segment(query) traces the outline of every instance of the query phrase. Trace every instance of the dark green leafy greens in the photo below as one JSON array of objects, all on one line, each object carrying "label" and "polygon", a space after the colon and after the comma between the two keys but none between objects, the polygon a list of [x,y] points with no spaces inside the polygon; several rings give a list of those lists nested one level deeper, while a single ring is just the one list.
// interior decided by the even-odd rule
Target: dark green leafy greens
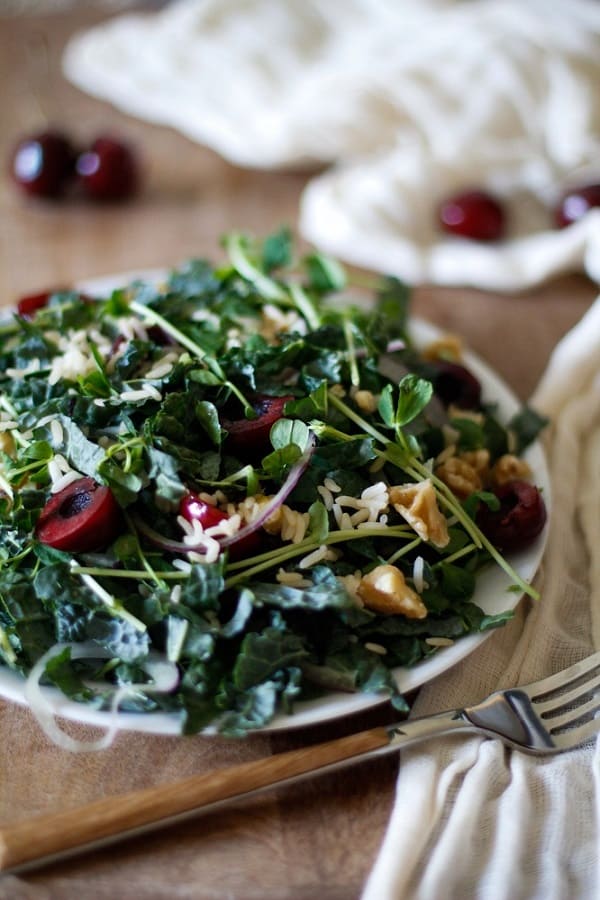
[{"label": "dark green leafy greens", "polygon": [[[0,340],[0,661],[26,675],[41,657],[59,643],[45,667],[45,678],[77,701],[108,707],[116,689],[135,684],[122,707],[145,713],[162,710],[181,714],[183,731],[193,733],[212,723],[225,734],[240,735],[266,724],[278,711],[293,712],[294,701],[329,690],[381,692],[404,709],[391,669],[416,664],[444,642],[502,625],[511,613],[488,617],[472,601],[479,570],[492,561],[505,567],[521,589],[531,591],[479,533],[473,519],[478,502],[493,502],[483,491],[463,505],[433,475],[427,460],[445,448],[444,430],[428,418],[433,385],[413,372],[393,383],[380,370],[378,358],[391,353],[409,370],[419,354],[407,335],[408,289],[394,278],[381,281],[371,309],[333,302],[346,288],[347,276],[340,264],[315,251],[296,264],[290,233],[284,228],[260,244],[236,233],[224,239],[230,262],[217,268],[199,259],[172,273],[161,286],[137,282],[93,303],[75,293],[58,294],[28,322],[18,317],[2,325]],[[79,555],[54,549],[36,541],[35,524],[55,484],[74,471],[110,488],[123,512],[122,532],[107,546]],[[247,514],[281,490],[308,454],[310,463],[249,551],[236,555],[234,545],[213,556],[189,541],[177,515],[188,492],[209,496],[230,517]],[[523,410],[508,427],[499,423],[492,408],[483,407],[479,416],[447,419],[459,453],[487,449],[492,463],[514,445],[521,453],[545,424],[533,410]],[[386,500],[375,510],[365,499],[374,488],[432,480],[450,532],[444,549],[423,539]],[[383,614],[356,595],[361,576],[380,566],[395,566],[427,608],[424,617]],[[286,397],[284,415],[271,429],[270,444],[249,459],[228,441],[227,422],[254,418],[256,397]],[[178,670],[177,686],[167,692],[152,691],[147,661],[159,658]],[[88,648],[83,658],[70,651],[77,645]],[[391,336],[404,342],[389,350]]]}]

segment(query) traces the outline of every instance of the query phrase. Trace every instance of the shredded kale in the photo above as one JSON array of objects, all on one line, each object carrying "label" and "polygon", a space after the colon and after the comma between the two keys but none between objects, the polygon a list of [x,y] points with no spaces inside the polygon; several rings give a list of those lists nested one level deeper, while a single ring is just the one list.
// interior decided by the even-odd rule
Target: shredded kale
[{"label": "shredded kale", "polygon": [[[206,260],[194,260],[172,272],[161,286],[137,282],[93,302],[74,291],[57,294],[31,320],[15,316],[0,331],[0,664],[26,674],[54,644],[66,645],[48,660],[44,681],[58,686],[68,697],[100,708],[108,708],[116,688],[136,684],[121,707],[144,714],[161,710],[180,714],[184,733],[194,733],[211,723],[224,734],[239,736],[267,724],[279,711],[292,714],[296,701],[330,690],[381,692],[400,710],[406,709],[392,669],[412,665],[438,652],[435,639],[454,639],[495,628],[512,616],[510,610],[490,617],[473,602],[479,572],[485,565],[501,564],[520,590],[532,592],[480,532],[476,522],[478,504],[495,502],[484,488],[463,502],[436,478],[431,461],[453,441],[456,454],[487,451],[490,466],[510,450],[520,454],[547,423],[532,409],[524,409],[507,425],[498,420],[493,406],[481,404],[476,413],[446,409],[441,421],[432,416],[433,385],[408,334],[409,288],[392,277],[373,285],[374,304],[352,304],[353,281],[335,259],[313,252],[297,261],[290,231],[285,227],[262,242],[234,233],[224,239],[229,261],[216,267]],[[119,509],[119,530],[89,550],[63,550],[40,541],[35,526],[65,477],[65,485],[82,475],[109,489]],[[449,541],[442,548],[416,532],[411,522],[387,499],[377,509],[363,499],[390,486],[432,482]],[[181,521],[182,503],[192,492],[242,529],[303,465],[283,508],[276,509],[253,536],[228,544],[227,532],[211,537],[211,531]],[[395,566],[427,614],[382,613],[357,592],[361,577],[380,566]],[[237,442],[231,436],[239,422],[259,427],[261,403],[284,398],[282,413],[262,443]],[[167,693],[152,692],[146,661],[162,659],[178,666],[179,684]],[[392,358],[407,374],[390,380],[380,360]],[[81,644],[99,648],[82,659],[70,650]],[[206,544],[226,537],[216,555],[209,556]]]}]

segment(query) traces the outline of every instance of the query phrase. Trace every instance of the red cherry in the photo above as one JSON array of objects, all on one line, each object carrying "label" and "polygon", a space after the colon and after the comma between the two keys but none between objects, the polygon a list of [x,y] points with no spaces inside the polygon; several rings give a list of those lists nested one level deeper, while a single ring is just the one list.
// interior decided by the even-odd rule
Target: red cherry
[{"label": "red cherry", "polygon": [[545,504],[540,491],[533,485],[527,482],[516,480],[497,487],[494,492],[500,502],[499,510],[493,511],[486,505],[482,505],[478,511],[477,522],[482,531],[500,551],[517,551],[525,548],[539,535],[545,524],[547,516]]},{"label": "red cherry", "polygon": [[[195,493],[189,493],[180,500],[179,513],[189,522],[197,521],[202,525],[203,529],[207,529],[229,518],[227,513],[202,500]],[[257,531],[250,534],[230,546],[229,554],[232,559],[237,559],[252,555],[257,549],[260,543],[260,535]]]},{"label": "red cherry", "polygon": [[59,131],[46,131],[25,138],[19,142],[14,152],[11,163],[11,171],[13,179],[26,193],[41,197],[54,198],[61,194],[68,180],[73,174],[75,153],[71,144],[67,137]]},{"label": "red cherry", "polygon": [[[36,312],[40,309],[44,308],[48,305],[50,298],[59,293],[68,291],[68,288],[57,288],[51,291],[42,292],[21,297],[17,302],[17,312],[20,317],[28,320],[33,318]],[[92,303],[96,302],[93,298],[85,294],[78,294],[79,300],[85,303]]]},{"label": "red cherry", "polygon": [[38,310],[45,307],[48,303],[51,296],[53,296],[54,291],[49,291],[27,295],[20,298],[17,303],[17,312],[20,317],[26,319],[31,319]]},{"label": "red cherry", "polygon": [[204,529],[212,527],[229,518],[227,513],[212,505],[202,500],[195,493],[189,493],[181,499],[179,513],[189,522],[198,521]]},{"label": "red cherry", "polygon": [[442,360],[432,363],[433,371],[431,378],[435,393],[445,406],[454,405],[462,409],[478,409],[481,404],[481,385],[477,378],[467,369],[462,365],[448,361]]},{"label": "red cherry", "polygon": [[75,553],[105,549],[117,536],[121,529],[122,522],[120,509],[110,489],[99,484],[90,477],[84,477],[72,483],[51,497],[42,510],[35,529],[35,536],[41,542],[57,549]]},{"label": "red cherry", "polygon": [[257,417],[253,419],[244,418],[235,420],[223,419],[222,426],[228,432],[227,443],[230,448],[253,454],[269,450],[269,436],[271,428],[275,422],[282,418],[285,405],[288,401],[294,399],[292,395],[273,397],[266,395],[257,395],[252,404]]},{"label": "red cherry", "polygon": [[495,241],[502,238],[505,228],[505,215],[502,206],[492,195],[480,190],[473,190],[457,194],[445,200],[441,205],[439,211],[439,219],[442,228],[449,233],[479,241]]},{"label": "red cherry", "polygon": [[591,208],[600,207],[600,184],[593,184],[571,189],[564,194],[560,200],[555,212],[555,221],[558,228],[563,228],[577,221],[585,215]]},{"label": "red cherry", "polygon": [[95,140],[90,149],[79,156],[76,163],[76,170],[85,193],[94,200],[105,201],[123,200],[129,197],[137,190],[139,179],[137,158],[126,144],[109,137],[100,137]]}]

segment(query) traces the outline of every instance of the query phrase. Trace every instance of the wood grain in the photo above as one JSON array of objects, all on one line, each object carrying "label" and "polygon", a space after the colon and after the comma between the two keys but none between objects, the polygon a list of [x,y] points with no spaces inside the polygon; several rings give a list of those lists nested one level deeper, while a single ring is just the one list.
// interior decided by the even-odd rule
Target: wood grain
[{"label": "wood grain", "polygon": [[[238,169],[171,130],[138,122],[77,91],[60,76],[60,53],[70,34],[106,16],[106,12],[82,2],[65,14],[0,18],[0,305],[11,305],[20,295],[98,275],[173,264],[194,255],[216,257],[220,234],[232,228],[244,228],[261,235],[283,223],[296,222],[300,194],[309,176],[300,172],[265,173]],[[392,803],[397,760],[386,756],[378,761],[275,791],[196,820],[16,879],[0,881],[0,900],[45,896],[66,900],[158,900],[203,900],[351,900],[357,898],[378,850]],[[36,814],[70,811],[88,802],[221,769],[391,721],[393,714],[385,704],[368,713],[302,731],[257,735],[240,742],[219,739],[160,737],[130,733],[119,735],[113,746],[100,754],[69,755],[49,743],[26,710],[0,701],[0,824],[17,824]],[[531,393],[557,340],[579,319],[596,294],[594,286],[579,276],[569,276],[523,294],[507,296],[469,290],[417,286],[414,297],[415,313],[456,332],[502,374],[523,400]],[[96,208],[75,197],[60,204],[27,202],[5,176],[8,155],[17,137],[47,121],[70,130],[83,144],[98,133],[110,131],[129,139],[144,153],[145,188],[136,202],[121,206]],[[68,725],[81,738],[90,737],[85,727]]]},{"label": "wood grain", "polygon": [[247,794],[308,773],[318,773],[319,769],[373,752],[389,745],[390,737],[386,728],[378,727],[373,729],[312,746],[293,750],[172,783],[99,800],[79,808],[37,817],[12,826],[0,827],[0,870],[5,870],[134,830],[179,815]]}]

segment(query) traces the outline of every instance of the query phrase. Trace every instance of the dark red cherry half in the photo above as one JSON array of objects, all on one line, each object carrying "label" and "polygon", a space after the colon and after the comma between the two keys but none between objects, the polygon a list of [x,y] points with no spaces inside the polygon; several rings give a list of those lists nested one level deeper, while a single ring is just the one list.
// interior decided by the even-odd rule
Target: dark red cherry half
[{"label": "dark red cherry half", "polygon": [[[23,296],[17,302],[17,312],[20,317],[26,319],[32,319],[37,311],[47,306],[51,298],[56,294],[69,291],[69,288],[57,288],[51,291],[47,291]],[[91,303],[95,302],[93,298],[85,294],[78,294],[79,300],[85,303]]]},{"label": "dark red cherry half", "polygon": [[434,388],[435,393],[445,406],[454,405],[462,409],[469,410],[478,409],[481,404],[481,385],[478,379],[466,368],[460,364],[443,360],[432,363],[432,372],[429,376]]},{"label": "dark red cherry half", "polygon": [[20,298],[17,303],[17,312],[20,317],[26,319],[31,319],[38,310],[44,308],[48,303],[50,298],[56,291],[47,291],[34,294],[26,295]]},{"label": "dark red cherry half", "polygon": [[547,518],[547,512],[543,498],[538,488],[527,482],[516,480],[497,487],[494,492],[500,502],[500,508],[495,512],[482,503],[477,515],[477,524],[495,547],[502,551],[517,551],[525,548],[541,533]]},{"label": "dark red cherry half", "polygon": [[75,152],[68,138],[62,132],[49,130],[27,137],[20,141],[15,149],[11,162],[11,172],[13,180],[28,194],[47,198],[55,198],[62,193],[68,181],[74,173]]},{"label": "dark red cherry half", "polygon": [[503,207],[498,200],[489,193],[479,190],[472,190],[456,194],[443,201],[439,208],[439,221],[442,229],[451,234],[479,241],[497,241],[503,237],[505,229],[505,215]]},{"label": "dark red cherry half", "polygon": [[228,433],[227,446],[237,451],[245,451],[254,455],[270,449],[269,438],[271,426],[283,416],[285,404],[294,398],[291,394],[279,397],[273,397],[266,395],[259,395],[251,402],[257,417],[253,419],[244,418],[233,420],[222,418],[222,426]]},{"label": "dark red cherry half", "polygon": [[194,493],[190,493],[181,498],[179,510],[180,514],[189,522],[197,521],[206,529],[216,525],[228,518],[227,513],[212,505],[203,500]]},{"label": "dark red cherry half", "polygon": [[[205,530],[229,518],[226,512],[204,501],[192,492],[181,498],[179,512],[188,522],[198,521]],[[258,548],[260,544],[260,534],[256,530],[230,546],[229,553],[232,559],[244,558],[253,554]]]},{"label": "dark red cherry half", "polygon": [[585,215],[591,208],[600,207],[600,184],[593,184],[571,189],[563,194],[555,211],[555,221],[558,228],[563,228],[577,221]]},{"label": "dark red cherry half", "polygon": [[99,484],[90,477],[84,477],[72,483],[51,497],[42,510],[35,529],[35,536],[39,541],[56,549],[74,553],[105,549],[120,533],[122,526],[121,511],[110,489]]},{"label": "dark red cherry half", "polygon": [[100,201],[116,201],[125,199],[136,193],[139,183],[138,160],[129,146],[111,137],[99,137],[93,143],[90,149],[80,155],[76,163],[76,170],[84,192],[92,199]]}]

